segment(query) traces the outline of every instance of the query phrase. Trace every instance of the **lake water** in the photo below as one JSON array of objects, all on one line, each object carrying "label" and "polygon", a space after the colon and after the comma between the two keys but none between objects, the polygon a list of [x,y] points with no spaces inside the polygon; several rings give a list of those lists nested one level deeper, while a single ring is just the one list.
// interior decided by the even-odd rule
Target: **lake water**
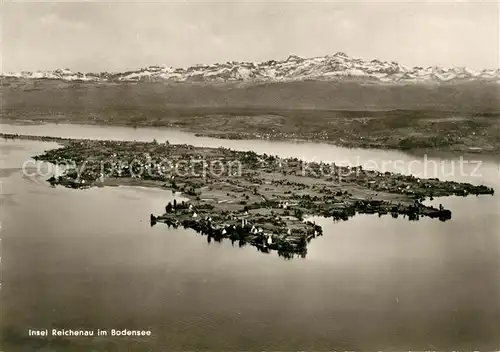
[{"label": "lake water", "polygon": [[[196,137],[192,134],[171,130],[69,125],[0,126],[2,132],[65,137],[169,141],[204,146],[219,146],[311,160],[343,161],[393,170],[399,160],[405,173],[422,174],[427,162],[435,162],[433,172],[443,178],[493,186],[497,192],[495,196],[459,198],[453,197],[435,200],[454,212],[452,220],[446,222],[424,219],[417,222],[370,215],[358,216],[346,222],[334,223],[328,219],[316,219],[324,227],[324,235],[309,244],[307,258],[286,261],[274,254],[265,255],[252,247],[232,247],[230,242],[210,243],[192,231],[149,225],[149,213],[160,213],[173,197],[171,191],[126,187],[78,190],[51,187],[43,177],[24,177],[21,168],[23,162],[56,144],[31,141],[0,141],[2,194],[0,199],[2,284],[0,294],[1,347],[6,351],[73,351],[290,350],[492,350],[500,347],[500,182],[499,159],[474,157],[458,172],[459,159],[413,157],[399,152],[340,148],[324,144],[260,141],[233,141]],[[150,329],[152,337],[96,337],[40,338],[27,336],[29,329]]]}]

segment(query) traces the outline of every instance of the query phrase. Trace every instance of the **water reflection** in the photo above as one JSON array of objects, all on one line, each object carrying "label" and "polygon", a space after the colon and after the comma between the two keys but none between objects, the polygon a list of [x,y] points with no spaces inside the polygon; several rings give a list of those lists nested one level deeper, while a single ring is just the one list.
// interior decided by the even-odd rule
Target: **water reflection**
[{"label": "water reflection", "polygon": [[[494,350],[500,345],[500,272],[499,196],[453,197],[432,200],[431,204],[453,210],[453,219],[445,222],[424,218],[416,221],[388,216],[358,215],[346,221],[318,218],[314,221],[323,228],[323,235],[309,242],[306,260],[283,260],[275,255],[264,255],[256,249],[225,241],[207,243],[191,231],[150,225],[146,214],[155,213],[173,199],[172,193],[160,190],[110,187],[82,191],[50,187],[44,180],[29,182],[18,171],[0,177],[4,191],[13,201],[0,207],[2,226],[2,278],[0,327],[2,347],[5,351],[58,350],[82,351],[99,350],[246,350]],[[68,328],[150,328],[154,336],[143,342],[114,338],[87,340],[78,338],[52,341],[27,337],[28,327],[53,327]],[[0,150],[5,167],[18,169],[26,158],[52,148],[51,144],[20,142],[0,142]],[[482,178],[476,181],[500,188],[497,161],[484,161]],[[287,154],[298,149],[293,144],[273,144],[267,152]],[[303,155],[321,153],[319,147],[301,145]],[[323,156],[345,153],[342,149],[328,149]],[[75,136],[91,133],[72,127]],[[376,157],[378,152],[364,151],[367,158]],[[109,137],[117,131],[102,128]]]},{"label": "water reflection", "polygon": [[[300,253],[295,253],[288,251],[278,250],[274,250],[265,245],[265,241],[261,244],[257,243],[250,243],[245,239],[241,239],[236,235],[227,234],[225,235],[219,232],[196,231],[185,226],[184,229],[191,233],[206,237],[207,244],[209,245],[213,242],[221,244],[226,240],[230,242],[232,247],[236,245],[240,248],[251,246],[256,248],[258,252],[265,254],[276,253],[280,257],[288,260],[296,258],[305,259],[307,256],[307,246],[315,239],[323,235],[322,232],[309,236],[306,240],[306,245]],[[362,216],[375,216],[378,218],[389,217],[395,220],[402,219],[412,222],[417,222],[424,219],[428,220],[444,222],[451,220],[451,216],[440,216],[436,219],[411,212],[399,214],[398,212],[382,213],[381,212],[375,213],[367,211],[365,212],[359,212],[351,213],[345,216],[338,215],[325,217],[317,216],[310,216],[305,218],[304,221],[309,221],[315,224],[318,219],[322,219],[322,223],[328,220],[335,224],[346,222],[355,217]],[[177,229],[179,225],[167,223],[158,223],[155,219],[150,222],[151,227],[157,225]],[[426,205],[438,207],[440,209],[444,208],[442,204],[436,201],[427,201]]]},{"label": "water reflection", "polygon": [[[200,231],[199,232],[185,227],[184,228],[190,232],[194,232],[203,237],[206,237],[207,243],[209,246],[213,242],[221,244],[226,240],[226,242],[230,242],[232,247],[235,247],[235,243],[239,248],[243,248],[249,246],[256,248],[257,251],[261,253],[266,254],[276,253],[281,258],[288,260],[292,259],[297,258],[305,259],[307,254],[307,247],[304,247],[300,252],[296,253],[288,251],[280,250],[274,250],[268,247],[264,244],[257,244],[248,242],[246,239],[238,239],[234,236],[227,237],[217,232],[212,233]],[[306,243],[308,243],[314,238],[315,238],[321,235],[315,235],[308,238]],[[165,225],[169,228],[173,227],[171,228],[177,229],[179,226],[167,224]],[[156,220],[155,222],[151,222],[150,226],[152,227],[156,225]]]}]

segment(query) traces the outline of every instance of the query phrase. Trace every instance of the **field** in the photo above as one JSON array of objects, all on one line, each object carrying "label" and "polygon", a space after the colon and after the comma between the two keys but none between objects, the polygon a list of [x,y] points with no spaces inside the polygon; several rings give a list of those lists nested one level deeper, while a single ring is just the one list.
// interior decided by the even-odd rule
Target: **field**
[{"label": "field", "polygon": [[406,216],[411,220],[418,220],[422,215],[444,221],[451,218],[451,210],[426,206],[421,202],[427,198],[455,195],[460,196],[487,194],[494,194],[494,190],[484,186],[419,178],[401,175],[321,163],[305,163],[295,158],[282,159],[270,155],[236,151],[223,148],[208,148],[152,142],[97,141],[0,134],[4,138],[60,142],[63,146],[38,155],[35,159],[66,166],[63,174],[50,177],[50,184],[80,189],[98,186],[123,185],[137,185],[167,189],[182,193],[190,202],[180,205],[170,204],[157,216],[151,214],[151,223],[164,222],[173,226],[183,226],[213,237],[217,240],[228,238],[241,244],[249,243],[265,251],[276,250],[282,255],[289,257],[298,254],[305,256],[307,249],[307,241],[322,233],[321,227],[304,219],[306,215],[330,217],[336,220],[346,220],[358,213],[385,215],[390,213],[393,217]]},{"label": "field", "polygon": [[80,83],[49,80],[29,80],[5,79],[1,86],[2,118],[3,122],[44,122],[140,126],[155,126],[176,127],[196,133],[220,138],[241,139],[284,139],[311,140],[351,147],[384,148],[412,151],[426,149],[454,152],[478,152],[486,154],[500,154],[500,85],[469,83],[434,85],[391,85],[327,82],[302,82],[255,84],[200,84],[144,82],[138,83]]}]

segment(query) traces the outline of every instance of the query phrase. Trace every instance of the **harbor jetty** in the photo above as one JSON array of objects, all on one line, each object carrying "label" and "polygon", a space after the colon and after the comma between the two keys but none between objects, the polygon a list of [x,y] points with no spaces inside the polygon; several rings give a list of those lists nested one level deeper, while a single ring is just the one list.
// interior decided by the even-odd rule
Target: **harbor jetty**
[{"label": "harbor jetty", "polygon": [[364,169],[360,166],[351,167],[319,162],[305,162],[296,158],[285,159],[272,155],[218,148],[198,147],[157,142],[111,141],[0,134],[3,139],[26,139],[57,142],[62,146],[33,157],[38,160],[64,166],[64,173],[48,178],[50,184],[79,189],[110,185],[134,185],[156,187],[181,193],[186,200],[167,204],[158,213],[149,215],[151,224],[164,223],[169,226],[190,228],[207,237],[207,241],[227,239],[241,246],[249,244],[266,253],[274,251],[286,258],[306,255],[308,242],[323,233],[321,227],[310,220],[315,216],[331,218],[335,221],[344,221],[357,214],[373,214],[380,216],[404,217],[411,221],[426,217],[447,221],[452,217],[451,210],[424,205],[424,200],[438,197],[494,194],[494,189],[481,185],[444,181],[434,178],[427,179],[406,175]]}]

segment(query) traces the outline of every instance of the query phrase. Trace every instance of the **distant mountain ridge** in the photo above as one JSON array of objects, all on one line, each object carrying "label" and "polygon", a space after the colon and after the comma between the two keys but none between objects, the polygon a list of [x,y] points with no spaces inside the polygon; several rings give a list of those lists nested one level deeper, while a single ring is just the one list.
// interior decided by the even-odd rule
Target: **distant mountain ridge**
[{"label": "distant mountain ridge", "polygon": [[90,73],[74,72],[68,69],[61,69],[50,71],[45,71],[10,73],[1,74],[0,77],[5,77],[31,79],[52,79],[68,81],[103,81],[120,82],[149,81],[202,82],[281,82],[314,80],[327,81],[363,81],[392,84],[461,82],[474,81],[500,83],[500,69],[488,69],[477,71],[464,67],[455,68],[431,67],[408,67],[395,62],[381,61],[377,59],[369,61],[350,57],[344,53],[339,52],[333,55],[309,58],[303,58],[293,54],[284,60],[271,60],[258,63],[233,61],[208,65],[198,65],[186,68],[176,68],[165,66],[150,66],[133,71],[111,73],[107,72],[97,73]]}]

